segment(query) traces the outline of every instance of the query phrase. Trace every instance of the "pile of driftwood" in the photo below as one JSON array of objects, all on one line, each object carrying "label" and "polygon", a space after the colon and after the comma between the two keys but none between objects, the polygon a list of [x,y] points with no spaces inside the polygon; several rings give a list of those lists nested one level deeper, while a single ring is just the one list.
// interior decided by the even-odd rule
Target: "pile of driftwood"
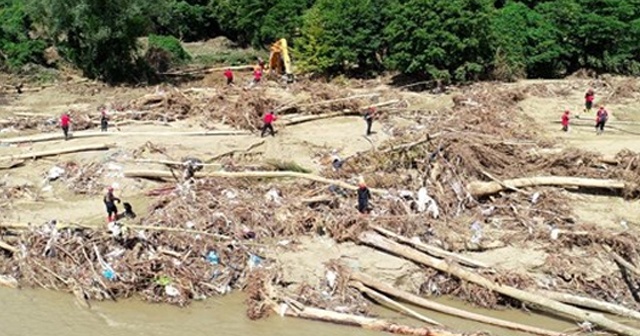
[{"label": "pile of driftwood", "polygon": [[[249,316],[255,318],[274,310],[283,315],[353,324],[373,329],[413,335],[455,335],[437,322],[406,307],[408,303],[462,317],[540,335],[562,334],[471,314],[435,304],[424,296],[451,294],[483,306],[530,306],[623,335],[639,335],[639,331],[603,316],[573,307],[580,306],[636,319],[640,252],[633,239],[634,231],[607,230],[577,222],[570,210],[566,190],[596,191],[633,198],[638,196],[640,174],[638,153],[625,152],[612,159],[580,151],[555,151],[550,144],[539,140],[527,119],[513,112],[528,93],[522,88],[500,89],[485,84],[472,87],[455,100],[453,109],[428,116],[429,124],[415,124],[395,131],[403,135],[379,147],[343,159],[341,168],[328,167],[318,175],[298,171],[234,169],[197,171],[192,182],[171,171],[125,170],[124,177],[164,180],[168,183],[147,194],[157,198],[145,216],[100,229],[80,223],[0,223],[0,275],[19,283],[71,291],[80,299],[115,299],[137,294],[150,301],[181,304],[244,287],[250,295]],[[402,292],[338,263],[329,266],[338,278],[321,289],[304,284],[288,287],[264,252],[274,248],[280,241],[324,233],[339,241],[348,240],[399,256],[426,267],[422,294]],[[136,106],[152,111],[176,108],[176,115],[184,116],[197,110],[243,129],[255,129],[262,112],[272,109],[292,110],[283,102],[263,96],[260,90],[226,89],[238,95],[238,101],[225,96],[203,109],[189,94],[172,92],[170,98],[147,97]],[[541,273],[504,269],[477,261],[461,253],[486,251],[512,245],[533,246],[544,251],[547,259]],[[433,326],[412,328],[377,319],[368,312],[365,295]],[[364,175],[372,194],[372,214],[363,217],[355,211],[358,175]],[[300,104],[287,122],[326,117],[317,109],[304,110]],[[353,113],[374,103],[361,96],[330,116]],[[589,258],[609,261],[604,269],[590,269]],[[179,168],[181,162],[163,162]],[[150,145],[148,151],[163,150]]]}]

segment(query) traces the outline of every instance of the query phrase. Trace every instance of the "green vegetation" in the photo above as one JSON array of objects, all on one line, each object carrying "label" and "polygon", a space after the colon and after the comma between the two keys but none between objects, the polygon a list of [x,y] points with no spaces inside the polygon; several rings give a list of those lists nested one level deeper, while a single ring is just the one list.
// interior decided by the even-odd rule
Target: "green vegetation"
[{"label": "green vegetation", "polygon": [[[444,82],[490,79],[511,80],[523,77],[559,78],[583,68],[599,72],[640,75],[640,0],[431,0],[139,0],[0,0],[0,67],[6,70],[16,70],[28,63],[45,64],[43,53],[46,47],[55,46],[62,57],[80,69],[89,77],[112,82],[145,79],[150,63],[157,72],[188,60],[188,54],[180,48],[178,41],[195,41],[224,36],[241,47],[251,46],[263,50],[278,38],[287,38],[293,49],[294,61],[299,70],[329,77],[344,74],[350,76],[368,76],[387,71],[395,71],[412,77],[434,79]],[[253,62],[253,55],[244,49],[239,53],[223,51],[207,55],[195,55],[192,61],[200,64]],[[143,56],[137,39],[151,34],[149,51]]]}]

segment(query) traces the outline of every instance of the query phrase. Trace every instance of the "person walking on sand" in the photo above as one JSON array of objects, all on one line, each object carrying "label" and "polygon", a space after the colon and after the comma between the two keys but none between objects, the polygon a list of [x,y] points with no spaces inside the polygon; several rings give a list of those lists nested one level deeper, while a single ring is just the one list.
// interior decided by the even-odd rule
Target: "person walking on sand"
[{"label": "person walking on sand", "polygon": [[264,117],[263,120],[263,124],[264,122],[261,132],[261,137],[265,137],[264,136],[267,131],[273,136],[275,136],[275,132],[272,123],[278,118],[274,115],[273,111],[269,111]]},{"label": "person walking on sand", "polygon": [[101,117],[100,122],[101,128],[101,132],[107,132],[108,128],[108,118],[105,107],[102,107],[101,110]]},{"label": "person walking on sand", "polygon": [[229,68],[227,68],[224,72],[224,77],[226,78],[226,82],[228,86],[233,85],[233,81],[234,77],[232,70]]},{"label": "person walking on sand", "polygon": [[105,204],[108,217],[107,216],[108,223],[116,221],[118,218],[118,211],[115,202],[119,203],[121,202],[119,198],[115,197],[113,193],[114,189],[112,186],[108,187],[107,192],[103,199],[104,204]]},{"label": "person walking on sand", "polygon": [[363,214],[367,214],[369,211],[369,206],[370,192],[363,178],[361,177],[358,184],[358,189],[357,193],[358,199],[358,204],[357,208],[360,213]]},{"label": "person walking on sand", "polygon": [[564,132],[568,132],[570,116],[570,112],[568,109],[563,113],[561,121],[562,125],[562,129]]},{"label": "person walking on sand", "polygon": [[69,128],[71,121],[69,114],[66,112],[64,112],[61,117],[60,120],[60,126],[63,132],[65,140],[69,140]]},{"label": "person walking on sand", "polygon": [[369,107],[366,111],[364,115],[364,119],[366,122],[367,127],[366,130],[366,135],[368,136],[372,134],[371,130],[374,117],[374,115],[376,111],[375,107]]},{"label": "person walking on sand", "polygon": [[590,113],[592,108],[593,103],[595,96],[594,90],[591,88],[589,88],[586,93],[585,96],[585,108],[584,112],[586,113]]},{"label": "person walking on sand", "polygon": [[602,134],[604,131],[605,123],[607,122],[608,118],[608,113],[602,104],[597,112],[596,119],[596,124],[595,128],[598,135]]}]

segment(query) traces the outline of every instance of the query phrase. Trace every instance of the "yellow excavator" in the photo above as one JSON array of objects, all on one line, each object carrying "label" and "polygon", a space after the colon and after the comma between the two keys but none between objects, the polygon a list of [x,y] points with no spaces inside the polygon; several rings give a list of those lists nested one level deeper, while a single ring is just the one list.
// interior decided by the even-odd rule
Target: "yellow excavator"
[{"label": "yellow excavator", "polygon": [[286,39],[282,38],[271,45],[268,66],[269,72],[278,76],[285,76],[289,84],[294,81],[293,75],[290,56],[289,55],[288,45]]}]

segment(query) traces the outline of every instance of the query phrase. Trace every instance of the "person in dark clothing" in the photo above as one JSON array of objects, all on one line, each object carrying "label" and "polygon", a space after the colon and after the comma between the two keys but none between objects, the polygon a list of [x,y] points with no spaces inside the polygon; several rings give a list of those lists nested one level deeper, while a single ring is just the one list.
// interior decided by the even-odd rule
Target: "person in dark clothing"
[{"label": "person in dark clothing", "polygon": [[118,211],[115,203],[121,203],[120,199],[114,196],[113,191],[114,191],[113,187],[109,187],[107,192],[103,200],[106,207],[107,212],[108,216],[108,222],[112,222],[117,220],[118,218]]},{"label": "person in dark clothing", "polygon": [[374,117],[375,109],[375,107],[370,107],[365,113],[364,118],[366,122],[367,125],[366,134],[368,137],[371,133],[371,130]]},{"label": "person in dark clothing", "polygon": [[362,179],[359,184],[359,187],[357,192],[358,196],[358,211],[363,214],[365,214],[369,212],[369,207],[370,191]]},{"label": "person in dark clothing", "polygon": [[101,128],[101,132],[107,132],[108,128],[108,117],[106,113],[106,109],[103,108],[101,111],[101,117],[100,122]]},{"label": "person in dark clothing", "polygon": [[604,130],[605,124],[608,119],[608,113],[603,106],[600,106],[598,112],[597,110],[596,124],[595,128],[598,135],[604,132]]},{"label": "person in dark clothing", "polygon": [[272,110],[264,116],[263,120],[264,124],[262,128],[261,135],[261,137],[265,137],[264,136],[267,131],[273,136],[275,136],[275,132],[272,123],[277,119]]},{"label": "person in dark clothing", "polygon": [[71,120],[69,115],[66,112],[61,116],[60,121],[60,125],[64,135],[66,141],[69,137],[69,127]]}]

